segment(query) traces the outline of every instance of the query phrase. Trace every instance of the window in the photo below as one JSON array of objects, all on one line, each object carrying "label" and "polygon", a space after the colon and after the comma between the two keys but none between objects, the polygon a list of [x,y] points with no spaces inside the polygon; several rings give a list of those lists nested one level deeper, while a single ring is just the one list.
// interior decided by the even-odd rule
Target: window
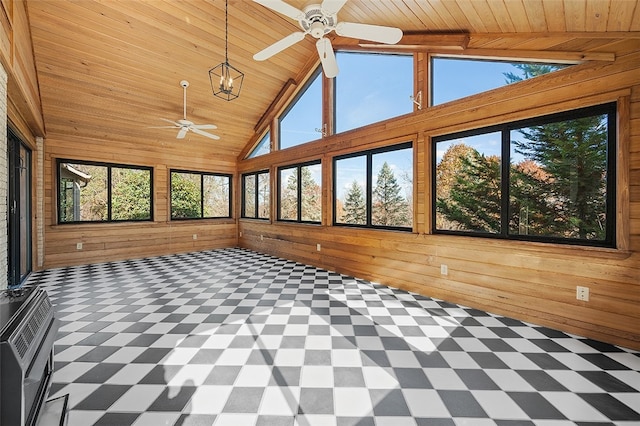
[{"label": "window", "polygon": [[368,53],[336,52],[336,57],[339,66],[340,72],[335,79],[335,114],[336,132],[342,132],[408,113],[413,112],[413,104],[410,98],[413,94],[413,55]]},{"label": "window", "polygon": [[320,223],[321,219],[322,209],[321,166],[320,160],[297,165],[282,167],[278,169],[278,178],[279,182],[278,189],[278,220],[283,221],[305,222],[312,223]]},{"label": "window", "polygon": [[216,218],[231,218],[231,175],[199,172],[180,171],[172,170],[170,176],[171,184],[171,219],[193,219]]},{"label": "window", "polygon": [[270,153],[271,152],[270,139],[270,133],[268,130],[266,133],[260,140],[253,150],[249,154],[246,158],[252,158]]},{"label": "window", "polygon": [[431,83],[432,105],[437,105],[500,87],[519,81],[531,78],[565,68],[570,65],[560,64],[534,63],[517,63],[513,62],[439,57],[432,57],[431,64],[431,71],[432,79]]},{"label": "window", "polygon": [[147,167],[138,167],[122,165],[62,160],[58,160],[58,223],[65,223],[125,221],[152,220],[152,169]]},{"label": "window", "polygon": [[307,85],[284,113],[279,122],[279,149],[283,149],[306,143],[321,138],[322,118],[322,78],[321,71],[319,68],[312,77]]},{"label": "window", "polygon": [[433,225],[435,232],[496,236],[501,238],[589,245],[611,246],[615,244],[615,130],[616,104],[608,104],[498,126],[486,129],[434,138],[434,210]]},{"label": "window", "polygon": [[411,142],[398,145],[341,156],[334,158],[334,225],[362,226],[388,229],[411,230],[413,221],[413,151]]},{"label": "window", "polygon": [[242,218],[266,219],[270,219],[270,176],[268,171],[260,171],[262,172],[249,173],[242,176],[243,199],[242,206]]}]

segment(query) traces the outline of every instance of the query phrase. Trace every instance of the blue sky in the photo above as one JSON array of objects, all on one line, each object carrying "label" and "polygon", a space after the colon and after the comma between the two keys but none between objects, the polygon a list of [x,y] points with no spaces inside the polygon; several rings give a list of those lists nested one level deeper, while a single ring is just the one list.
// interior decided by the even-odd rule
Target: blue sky
[{"label": "blue sky", "polygon": [[[338,133],[413,111],[413,58],[406,55],[384,55],[337,52],[339,73],[335,81],[337,87],[336,104],[336,132]],[[505,73],[521,74],[511,63],[447,58],[435,58],[433,69],[433,105],[439,104],[503,86],[507,83]],[[300,99],[281,121],[282,149],[321,138],[322,119],[321,114],[321,80],[319,76],[310,85]],[[451,143],[466,143],[486,155],[500,155],[500,135],[493,133],[439,144],[437,154],[438,161]],[[412,171],[413,158],[405,151],[396,154],[387,152],[384,157],[394,171],[399,182],[410,192],[410,180],[403,178]],[[352,172],[353,177],[337,181],[338,194],[341,199],[354,179],[364,185],[364,171],[355,161],[342,161],[342,170]],[[320,168],[314,168],[314,177],[320,182]],[[374,183],[381,164],[374,167]]]}]

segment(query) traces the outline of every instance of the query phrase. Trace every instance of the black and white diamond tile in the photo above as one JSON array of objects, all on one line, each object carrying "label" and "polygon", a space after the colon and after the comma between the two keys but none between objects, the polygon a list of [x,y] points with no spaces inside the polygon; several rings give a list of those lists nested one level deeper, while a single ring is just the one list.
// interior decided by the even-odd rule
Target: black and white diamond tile
[{"label": "black and white diamond tile", "polygon": [[228,249],[48,270],[32,274],[28,282],[46,287],[62,323],[56,343],[55,369],[51,397],[69,393],[69,426],[108,425],[322,426],[523,425],[640,425],[640,353],[529,324],[242,249]]}]

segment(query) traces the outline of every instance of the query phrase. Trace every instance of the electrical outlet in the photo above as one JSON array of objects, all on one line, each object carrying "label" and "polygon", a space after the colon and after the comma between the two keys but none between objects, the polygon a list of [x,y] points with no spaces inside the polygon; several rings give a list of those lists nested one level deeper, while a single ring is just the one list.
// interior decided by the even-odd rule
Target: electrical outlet
[{"label": "electrical outlet", "polygon": [[260,240],[263,241],[264,239],[263,235],[260,235]]},{"label": "electrical outlet", "polygon": [[448,275],[448,266],[445,264],[441,264],[440,268],[441,274],[442,275]]},{"label": "electrical outlet", "polygon": [[578,300],[585,301],[589,301],[589,287],[580,286],[576,286],[576,297]]},{"label": "electrical outlet", "polygon": [[239,237],[241,238],[243,234],[241,230],[239,233]]},{"label": "electrical outlet", "polygon": [[193,234],[192,236],[193,240],[197,240],[197,234]]},{"label": "electrical outlet", "polygon": [[78,242],[76,245],[76,249],[78,250],[82,250],[83,248],[83,244],[82,242]]},{"label": "electrical outlet", "polygon": [[321,250],[321,245],[319,242],[316,247],[316,249],[319,253]]}]

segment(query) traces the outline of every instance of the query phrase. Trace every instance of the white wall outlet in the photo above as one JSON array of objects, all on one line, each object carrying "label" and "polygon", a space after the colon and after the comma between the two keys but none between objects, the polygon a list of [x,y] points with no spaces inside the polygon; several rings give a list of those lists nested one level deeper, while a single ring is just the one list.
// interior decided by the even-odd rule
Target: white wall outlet
[{"label": "white wall outlet", "polygon": [[441,264],[440,269],[441,275],[448,275],[448,266],[445,264]]},{"label": "white wall outlet", "polygon": [[193,240],[197,240],[198,236],[197,238],[197,234],[193,234],[192,236]]},{"label": "white wall outlet", "polygon": [[585,301],[589,301],[589,287],[580,286],[576,286],[576,297],[578,300]]},{"label": "white wall outlet", "polygon": [[83,244],[82,242],[78,242],[76,245],[76,249],[78,250],[82,250],[83,248]]},{"label": "white wall outlet", "polygon": [[319,253],[321,250],[321,245],[319,242],[316,246],[316,249]]},{"label": "white wall outlet", "polygon": [[264,236],[262,235],[260,235],[260,240],[263,241],[264,240]]},{"label": "white wall outlet", "polygon": [[239,237],[242,237],[243,234],[241,230],[239,233]]}]

